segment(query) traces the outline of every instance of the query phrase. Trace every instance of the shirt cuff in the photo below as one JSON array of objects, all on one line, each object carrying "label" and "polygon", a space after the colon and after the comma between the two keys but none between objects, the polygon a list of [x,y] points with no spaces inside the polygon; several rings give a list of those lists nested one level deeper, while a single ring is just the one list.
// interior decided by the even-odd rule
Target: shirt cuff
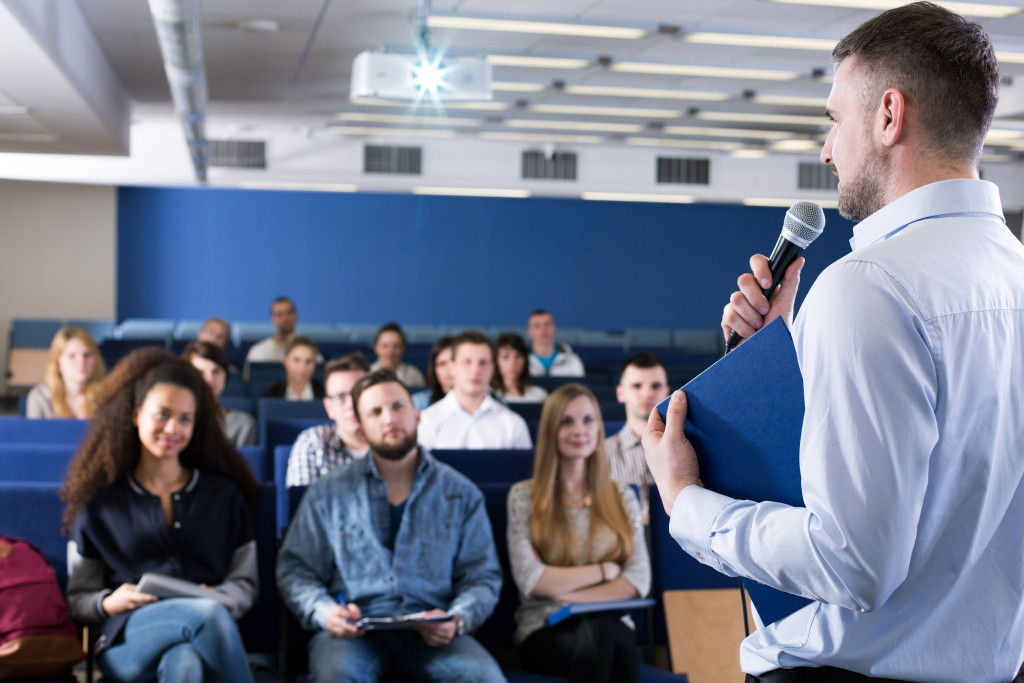
[{"label": "shirt cuff", "polygon": [[700,562],[722,573],[731,574],[727,572],[711,548],[712,531],[715,521],[722,512],[733,500],[728,497],[708,490],[696,485],[690,485],[681,490],[673,505],[669,530],[671,535],[679,544],[683,550]]},{"label": "shirt cuff", "polygon": [[329,611],[338,603],[327,598],[317,602],[313,610],[312,621],[319,630],[327,630],[327,620]]}]

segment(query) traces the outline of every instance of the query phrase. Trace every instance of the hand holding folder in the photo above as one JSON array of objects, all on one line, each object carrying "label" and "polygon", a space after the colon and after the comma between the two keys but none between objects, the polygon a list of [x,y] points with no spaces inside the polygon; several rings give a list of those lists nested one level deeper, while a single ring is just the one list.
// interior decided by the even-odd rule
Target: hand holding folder
[{"label": "hand holding folder", "polygon": [[[740,500],[773,501],[803,507],[799,462],[800,436],[804,411],[803,384],[792,339],[782,319],[778,318],[682,388],[687,396],[688,412],[684,430],[697,455],[702,483],[708,489]],[[806,598],[792,595],[744,578],[744,585],[763,623],[770,624],[811,602]],[[664,420],[668,403],[668,398],[656,407]]]}]

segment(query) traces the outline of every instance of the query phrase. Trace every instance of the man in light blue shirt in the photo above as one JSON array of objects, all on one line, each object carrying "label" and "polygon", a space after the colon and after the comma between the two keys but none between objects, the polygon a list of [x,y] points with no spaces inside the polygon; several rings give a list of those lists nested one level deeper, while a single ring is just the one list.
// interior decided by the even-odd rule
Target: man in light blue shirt
[{"label": "man in light blue shirt", "polygon": [[977,163],[997,99],[999,75],[992,47],[980,27],[934,5],[918,3],[881,14],[841,40],[832,53],[837,69],[826,112],[835,121],[820,157],[839,175],[840,212],[855,222],[853,252],[830,266],[814,283],[794,324],[792,317],[802,258],[792,265],[779,289],[766,300],[758,283],[771,279],[766,258],[755,256],[723,316],[723,331],[747,337],[778,315],[790,323],[804,381],[805,410],[799,455],[804,508],[736,500],[703,489],[695,456],[682,431],[686,396],[674,394],[665,423],[653,412],[644,437],[645,451],[678,542],[691,556],[727,574],[744,576],[813,600],[808,606],[758,630],[743,642],[740,659],[749,681],[844,681],[881,680],[1007,683],[1024,660],[1024,360],[1024,248],[1003,223],[997,187],[977,179]]},{"label": "man in light blue shirt", "polygon": [[[356,681],[374,682],[388,676],[427,681],[504,681],[501,670],[483,647],[470,634],[492,613],[501,588],[501,573],[482,493],[466,478],[421,450],[416,443],[419,412],[414,409],[408,390],[390,370],[376,370],[358,381],[351,392],[371,455],[329,472],[308,489],[284,540],[277,562],[277,581],[284,602],[308,630],[317,630],[310,643],[310,678],[315,682]],[[420,612],[452,620],[419,624],[408,630],[366,631],[357,624],[360,617],[395,617]]]}]

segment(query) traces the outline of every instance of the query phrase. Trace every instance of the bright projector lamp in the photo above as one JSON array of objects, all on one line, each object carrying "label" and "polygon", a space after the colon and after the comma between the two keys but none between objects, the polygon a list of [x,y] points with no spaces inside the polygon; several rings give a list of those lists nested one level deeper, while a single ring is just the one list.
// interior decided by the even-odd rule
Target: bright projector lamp
[{"label": "bright projector lamp", "polygon": [[478,101],[491,100],[493,96],[491,86],[491,65],[484,59],[446,59],[443,65],[438,58],[428,59],[410,55],[365,51],[357,56],[353,64],[350,91],[350,99],[373,97],[387,99],[417,101],[429,98],[438,101]]}]

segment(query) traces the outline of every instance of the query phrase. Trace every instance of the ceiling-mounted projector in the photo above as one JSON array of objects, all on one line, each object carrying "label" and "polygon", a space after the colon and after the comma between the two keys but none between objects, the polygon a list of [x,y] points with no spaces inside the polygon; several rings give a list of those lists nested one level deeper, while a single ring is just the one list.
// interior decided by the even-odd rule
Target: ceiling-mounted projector
[{"label": "ceiling-mounted projector", "polygon": [[483,59],[466,58],[452,59],[431,58],[426,55],[407,55],[364,50],[353,62],[350,98],[354,99],[367,97],[404,100],[475,101],[492,100],[491,75],[491,64]]}]

